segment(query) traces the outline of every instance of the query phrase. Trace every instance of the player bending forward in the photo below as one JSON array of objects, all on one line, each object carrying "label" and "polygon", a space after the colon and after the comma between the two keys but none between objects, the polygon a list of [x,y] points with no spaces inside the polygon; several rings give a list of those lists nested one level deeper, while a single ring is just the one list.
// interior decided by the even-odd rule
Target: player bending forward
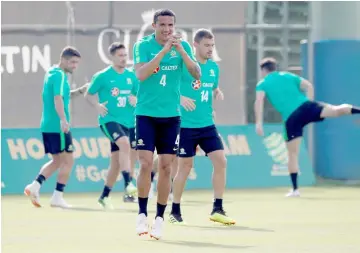
[{"label": "player bending forward", "polygon": [[225,224],[235,224],[234,220],[227,216],[223,208],[223,195],[225,190],[226,178],[226,169],[227,163],[222,142],[214,123],[213,116],[213,96],[217,99],[223,100],[223,92],[218,88],[219,70],[218,66],[211,58],[215,44],[214,40],[214,36],[209,30],[201,29],[196,32],[194,39],[194,43],[196,50],[196,58],[201,68],[202,78],[199,80],[194,79],[185,69],[184,71],[181,89],[181,95],[194,100],[196,106],[195,110],[187,110],[185,105],[182,109],[180,140],[178,153],[179,161],[179,168],[173,183],[173,192],[174,198],[170,218],[170,223],[183,223],[180,207],[180,201],[188,177],[193,166],[197,145],[205,152],[212,162],[214,168],[213,175],[214,199],[210,220]]},{"label": "player bending forward", "polygon": [[134,123],[134,108],[136,104],[136,96],[138,85],[136,77],[134,72],[126,69],[127,55],[125,46],[116,42],[109,46],[109,52],[111,57],[112,65],[97,73],[93,77],[89,88],[86,94],[86,99],[96,108],[99,115],[99,121],[100,129],[111,142],[110,170],[109,170],[103,191],[98,201],[100,205],[107,209],[113,209],[109,196],[110,192],[118,178],[121,168],[125,184],[125,192],[131,199],[136,193],[136,187],[131,183],[130,170],[130,157],[129,128],[133,127]]},{"label": "player bending forward", "polygon": [[288,157],[288,167],[293,188],[286,196],[289,197],[296,197],[300,196],[298,188],[297,179],[299,166],[298,163],[299,149],[303,133],[303,128],[309,123],[322,121],[326,118],[332,118],[344,115],[356,114],[360,114],[360,108],[348,104],[336,105],[325,104],[313,101],[314,95],[314,90],[312,84],[308,81],[294,74],[286,72],[281,72],[277,71],[276,63],[275,59],[269,58],[264,58],[260,65],[261,71],[264,78],[257,84],[256,91],[255,113],[256,121],[256,131],[258,135],[263,136],[263,116],[264,98],[266,96],[276,110],[280,112],[285,125],[285,138],[287,143]]},{"label": "player bending forward", "polygon": [[158,192],[156,216],[150,233],[151,237],[158,239],[162,236],[163,218],[170,190],[170,174],[171,166],[178,148],[180,124],[180,84],[182,71],[185,67],[195,79],[200,79],[200,69],[195,60],[190,45],[173,34],[175,25],[175,14],[169,10],[160,10],[155,12],[153,19],[153,26],[155,33],[144,38],[134,45],[134,59],[136,75],[140,81],[137,105],[135,110],[136,118],[136,132],[137,148],[141,167],[137,182],[138,190],[139,212],[136,223],[136,231],[139,235],[148,234],[147,204],[149,191],[151,183],[151,172],[153,168],[153,155],[156,147],[159,158],[157,191]]},{"label": "player bending forward", "polygon": [[87,84],[75,90],[70,90],[70,86],[68,81],[67,74],[72,73],[78,66],[80,59],[80,54],[75,48],[69,47],[65,47],[61,53],[59,64],[50,68],[45,74],[42,94],[43,108],[41,120],[41,129],[45,153],[52,156],[51,160],[42,166],[39,174],[33,182],[25,187],[24,194],[29,196],[33,205],[37,207],[41,207],[39,199],[39,193],[41,186],[45,180],[51,176],[55,171],[59,169],[57,180],[56,188],[52,196],[50,203],[52,207],[70,208],[71,206],[67,204],[63,198],[63,192],[70,175],[74,160],[72,152],[73,152],[72,138],[70,130],[70,113],[69,111],[70,99],[84,93],[87,88]]}]

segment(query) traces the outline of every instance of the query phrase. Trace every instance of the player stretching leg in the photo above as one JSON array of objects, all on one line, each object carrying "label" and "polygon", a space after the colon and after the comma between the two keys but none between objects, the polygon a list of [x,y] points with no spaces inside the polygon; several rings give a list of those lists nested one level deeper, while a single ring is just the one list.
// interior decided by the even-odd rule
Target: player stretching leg
[{"label": "player stretching leg", "polygon": [[180,94],[195,101],[196,108],[188,110],[186,104],[182,108],[182,112],[179,151],[178,150],[179,162],[179,169],[173,183],[173,189],[174,199],[170,216],[170,223],[183,223],[180,207],[181,197],[188,177],[193,167],[194,157],[196,154],[196,149],[198,145],[205,152],[212,162],[214,168],[213,173],[214,200],[210,220],[225,224],[235,224],[234,220],[227,216],[223,208],[223,195],[225,190],[226,178],[226,169],[227,163],[222,142],[214,123],[213,114],[213,96],[217,99],[223,100],[223,92],[218,88],[219,68],[215,62],[211,60],[213,49],[215,44],[214,40],[214,36],[209,30],[201,29],[196,32],[194,39],[194,43],[196,50],[196,58],[200,65],[202,76],[200,80],[195,80],[185,71],[183,77]]},{"label": "player stretching leg", "polygon": [[134,59],[136,75],[140,82],[138,94],[138,102],[135,110],[136,118],[136,130],[137,148],[141,167],[137,182],[138,190],[139,214],[137,218],[136,230],[139,235],[148,234],[147,208],[148,196],[151,184],[151,172],[153,168],[153,154],[156,147],[159,158],[158,179],[157,188],[158,192],[156,217],[150,233],[151,237],[158,239],[162,236],[163,218],[170,190],[170,178],[171,166],[178,148],[178,142],[180,126],[180,85],[182,69],[187,68],[195,79],[199,79],[201,75],[199,67],[195,61],[190,45],[186,41],[182,41],[178,36],[173,35],[175,26],[175,14],[169,10],[160,10],[155,12],[153,19],[153,26],[155,33],[144,38],[134,45]]},{"label": "player stretching leg", "polygon": [[125,185],[125,194],[132,195],[136,194],[136,187],[133,186],[130,180],[130,156],[129,129],[132,125],[134,109],[134,99],[130,99],[136,95],[137,87],[137,80],[133,71],[126,69],[127,55],[125,46],[116,42],[109,46],[109,52],[111,56],[112,65],[97,73],[93,77],[89,88],[86,94],[86,99],[97,109],[99,116],[99,124],[102,131],[111,142],[110,170],[109,170],[103,191],[98,201],[100,205],[107,209],[113,209],[109,196],[110,192],[116,181],[120,172],[120,167],[124,170],[123,174]]},{"label": "player stretching leg", "polygon": [[[337,105],[325,104],[313,101],[314,95],[314,90],[312,84],[308,81],[294,74],[286,72],[278,72],[276,66],[276,61],[272,58],[266,58],[259,64],[264,78],[259,82],[256,88],[255,117],[256,115],[256,131],[258,135],[263,136],[263,115],[264,99],[266,95],[276,110],[280,112],[285,123],[285,138],[287,142],[288,158],[288,167],[293,188],[286,196],[289,197],[296,197],[300,196],[297,180],[299,166],[298,163],[299,149],[303,133],[303,128],[309,123],[322,121],[326,118],[331,118],[347,115],[360,113],[360,108],[347,104]],[[302,94],[306,91],[306,95]]]},{"label": "player stretching leg", "polygon": [[56,188],[50,202],[51,206],[55,207],[70,208],[63,198],[63,192],[70,175],[74,161],[72,152],[73,152],[72,138],[70,130],[70,113],[69,111],[70,99],[82,93],[84,93],[87,87],[86,85],[76,90],[71,91],[67,76],[67,73],[72,73],[78,66],[80,59],[80,54],[75,48],[67,47],[62,50],[59,64],[50,68],[46,73],[44,79],[44,84],[42,93],[43,107],[41,122],[41,129],[45,151],[46,154],[51,154],[52,158],[49,162],[43,165],[38,176],[31,184],[27,185],[24,191],[25,195],[29,196],[34,206],[41,207],[39,199],[39,193],[41,186],[45,180],[51,176],[56,170],[60,168],[57,180]]}]

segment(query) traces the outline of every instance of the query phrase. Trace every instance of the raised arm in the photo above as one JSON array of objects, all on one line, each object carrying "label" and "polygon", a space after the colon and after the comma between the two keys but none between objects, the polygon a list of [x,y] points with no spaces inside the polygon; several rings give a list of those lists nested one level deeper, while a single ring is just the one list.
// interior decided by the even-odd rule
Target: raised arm
[{"label": "raised arm", "polygon": [[170,39],[164,46],[162,50],[151,60],[149,59],[147,45],[148,41],[139,41],[135,43],[133,53],[134,51],[134,66],[136,77],[141,81],[145,81],[148,77],[152,75],[153,71],[159,66],[161,61],[168,51],[171,49],[172,45],[173,39]]},{"label": "raised arm", "polygon": [[193,53],[191,47],[188,42],[181,40],[182,41],[178,40],[174,42],[174,45],[177,50],[181,56],[183,60],[184,64],[189,72],[192,76],[194,78],[198,81],[201,77],[201,70],[197,62],[196,61]]}]

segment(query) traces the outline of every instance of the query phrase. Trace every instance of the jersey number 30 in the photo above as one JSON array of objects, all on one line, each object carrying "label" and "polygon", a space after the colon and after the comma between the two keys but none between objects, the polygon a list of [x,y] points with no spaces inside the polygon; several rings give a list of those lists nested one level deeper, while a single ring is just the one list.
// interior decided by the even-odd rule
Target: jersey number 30
[{"label": "jersey number 30", "polygon": [[166,76],[167,75],[163,74],[160,80],[160,85],[165,86],[166,84]]},{"label": "jersey number 30", "polygon": [[127,98],[125,97],[118,97],[117,100],[118,100],[117,107],[125,107],[126,106]]}]

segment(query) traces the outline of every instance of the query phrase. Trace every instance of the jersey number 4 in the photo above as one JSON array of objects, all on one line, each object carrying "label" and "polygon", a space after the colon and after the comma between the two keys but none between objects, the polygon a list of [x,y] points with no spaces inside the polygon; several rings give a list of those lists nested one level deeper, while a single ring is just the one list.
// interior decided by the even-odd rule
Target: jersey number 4
[{"label": "jersey number 4", "polygon": [[163,74],[160,80],[160,85],[165,86],[166,86],[166,76],[167,75]]},{"label": "jersey number 4", "polygon": [[118,100],[117,107],[125,107],[127,102],[127,98],[125,97],[118,97],[117,100]]}]

